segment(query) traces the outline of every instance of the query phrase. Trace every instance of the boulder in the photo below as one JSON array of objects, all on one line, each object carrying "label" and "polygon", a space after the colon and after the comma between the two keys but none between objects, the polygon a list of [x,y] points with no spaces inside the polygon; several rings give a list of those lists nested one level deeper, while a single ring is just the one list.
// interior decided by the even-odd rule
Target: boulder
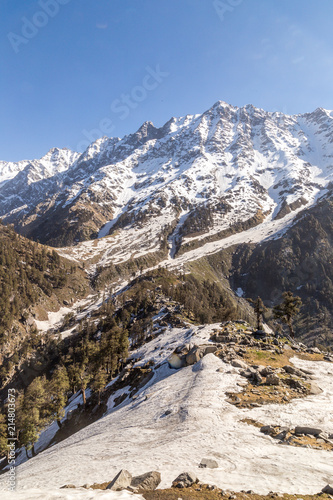
[{"label": "boulder", "polygon": [[318,435],[322,433],[322,429],[309,427],[303,426],[297,426],[295,429],[295,434],[299,434],[314,435],[314,436]]},{"label": "boulder", "polygon": [[204,355],[206,355],[210,353],[215,353],[217,350],[217,346],[213,345],[208,345],[210,346],[206,346],[205,349]]},{"label": "boulder", "polygon": [[261,384],[263,379],[262,378],[259,372],[260,371],[256,371],[253,375],[252,378],[254,384],[259,385]]},{"label": "boulder", "polygon": [[259,373],[264,377],[266,377],[274,372],[273,368],[270,366],[259,366],[258,369]]},{"label": "boulder", "polygon": [[298,376],[299,377],[304,377],[305,375],[305,373],[299,369],[298,369],[295,367],[289,366],[291,365],[287,365],[283,367],[283,369],[286,373]]},{"label": "boulder", "polygon": [[308,353],[313,354],[321,354],[321,351],[316,347],[311,347],[313,348],[308,348],[307,351]]},{"label": "boulder", "polygon": [[205,351],[205,347],[197,346],[196,346],[192,348],[186,356],[186,365],[192,365],[199,361],[204,355]]},{"label": "boulder", "polygon": [[168,359],[168,361],[170,368],[179,369],[184,366],[184,362],[182,358],[182,357],[175,353],[173,353]]},{"label": "boulder", "polygon": [[249,367],[248,366],[244,361],[238,359],[234,359],[231,363],[232,366],[234,367],[241,368],[245,370]]},{"label": "boulder", "polygon": [[260,428],[260,432],[266,434],[271,434],[275,428],[270,425],[265,425]]},{"label": "boulder", "polygon": [[139,476],[134,477],[131,482],[130,486],[133,488],[138,490],[151,491],[155,490],[160,483],[161,481],[161,474],[157,471],[151,471],[146,473]]},{"label": "boulder", "polygon": [[276,386],[280,385],[280,379],[277,374],[273,373],[268,375],[267,374],[266,380],[266,384],[268,385],[272,385]]},{"label": "boulder", "polygon": [[132,475],[126,470],[124,469],[119,472],[109,484],[106,488],[115,491],[120,491],[127,488],[127,487],[131,485],[132,477]]},{"label": "boulder", "polygon": [[172,482],[172,487],[177,488],[187,488],[191,486],[198,481],[197,477],[191,472],[185,472],[181,474]]},{"label": "boulder", "polygon": [[286,384],[292,389],[298,389],[303,390],[305,389],[304,385],[302,385],[300,381],[290,378],[284,380],[285,384]]},{"label": "boulder", "polygon": [[219,467],[218,463],[215,460],[207,458],[203,458],[200,463],[199,466],[201,468],[211,468],[209,469],[217,468]]},{"label": "boulder", "polygon": [[310,394],[313,395],[318,395],[322,393],[323,391],[315,382],[311,382],[310,387]]},{"label": "boulder", "polygon": [[244,377],[249,379],[252,378],[255,373],[256,373],[254,369],[248,367],[246,370],[241,370],[239,374]]},{"label": "boulder", "polygon": [[320,491],[323,493],[330,494],[328,495],[333,495],[333,486],[332,486],[328,484],[329,485],[327,485]]}]

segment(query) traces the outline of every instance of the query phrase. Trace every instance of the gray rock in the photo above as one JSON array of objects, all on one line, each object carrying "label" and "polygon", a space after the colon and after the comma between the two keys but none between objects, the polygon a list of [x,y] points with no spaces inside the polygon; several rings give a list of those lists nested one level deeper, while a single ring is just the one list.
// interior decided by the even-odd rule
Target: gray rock
[{"label": "gray rock", "polygon": [[245,370],[247,370],[248,366],[244,361],[238,359],[234,359],[231,363],[232,366],[234,367],[241,368]]},{"label": "gray rock", "polygon": [[333,486],[332,486],[328,484],[329,485],[327,485],[320,491],[323,493],[330,494],[328,495],[333,495]]},{"label": "gray rock", "polygon": [[199,346],[196,346],[192,348],[186,356],[186,365],[192,365],[199,361],[204,355],[205,350],[206,349]]},{"label": "gray rock", "polygon": [[260,432],[264,433],[265,434],[271,434],[271,432],[272,432],[274,428],[273,427],[269,425],[265,425],[260,428]]},{"label": "gray rock", "polygon": [[170,368],[179,369],[185,365],[184,361],[180,355],[176,353],[173,353],[168,359],[168,361]]},{"label": "gray rock", "polygon": [[308,348],[307,351],[308,352],[312,354],[321,354],[321,351],[316,347],[311,347],[313,348]]},{"label": "gray rock", "polygon": [[266,384],[269,385],[273,385],[277,386],[280,385],[280,379],[277,374],[273,373],[268,375],[267,374],[266,380]]},{"label": "gray rock", "polygon": [[131,485],[132,477],[132,476],[128,471],[123,469],[119,472],[109,484],[106,489],[109,489],[115,491],[120,491],[127,488],[127,487]]},{"label": "gray rock", "polygon": [[217,350],[217,346],[213,345],[209,346],[206,346],[205,349],[204,355],[206,355],[210,353],[215,353]]},{"label": "gray rock", "polygon": [[282,431],[278,433],[275,437],[275,438],[283,441],[286,437],[289,431],[289,429],[285,429],[287,430],[280,430]]},{"label": "gray rock", "polygon": [[273,368],[271,366],[267,366],[265,367],[259,368],[259,371],[262,376],[266,377],[274,372]]},{"label": "gray rock", "polygon": [[322,429],[309,427],[305,426],[297,426],[295,429],[295,434],[299,434],[314,435],[314,436],[318,435],[322,433]]},{"label": "gray rock", "polygon": [[322,393],[323,391],[315,382],[311,382],[310,387],[310,394],[313,395],[318,395]]},{"label": "gray rock", "polygon": [[240,371],[240,375],[244,377],[249,379],[252,378],[253,374],[255,373],[252,369],[248,368],[249,369],[243,370]]},{"label": "gray rock", "polygon": [[172,482],[172,487],[177,488],[186,488],[191,486],[198,481],[197,477],[191,472],[185,472],[181,474]]},{"label": "gray rock", "polygon": [[252,377],[253,383],[257,385],[261,384],[263,379],[262,378],[259,372],[260,371],[256,371],[253,375]]},{"label": "gray rock", "polygon": [[209,468],[213,469],[214,468],[218,468],[219,466],[217,462],[215,460],[207,458],[203,458],[200,463],[199,466],[201,468]]},{"label": "gray rock", "polygon": [[298,369],[295,367],[289,366],[291,365],[287,365],[283,367],[283,369],[286,373],[298,376],[299,377],[304,377],[305,375],[305,374],[302,370]]},{"label": "gray rock", "polygon": [[151,491],[155,490],[160,483],[161,481],[161,474],[157,471],[151,471],[146,473],[139,476],[134,477],[131,482],[130,486],[135,489],[147,491]]},{"label": "gray rock", "polygon": [[290,388],[295,389],[297,389],[304,390],[305,388],[300,381],[299,381],[295,379],[289,378],[284,380],[285,384],[287,384]]}]

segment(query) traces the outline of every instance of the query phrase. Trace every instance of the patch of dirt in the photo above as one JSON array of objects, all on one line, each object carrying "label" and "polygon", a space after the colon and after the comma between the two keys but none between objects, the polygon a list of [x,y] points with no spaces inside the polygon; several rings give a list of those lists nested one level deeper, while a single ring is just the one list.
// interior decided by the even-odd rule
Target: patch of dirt
[{"label": "patch of dirt", "polygon": [[331,496],[326,494],[306,495],[294,495],[271,493],[267,495],[260,495],[253,493],[238,492],[224,491],[220,489],[210,491],[206,485],[197,490],[197,488],[175,489],[174,488],[162,490],[157,490],[150,492],[143,492],[142,495],[146,500],[215,500],[220,499],[247,500],[263,500],[275,498],[280,498],[284,500],[304,500],[325,500],[331,498]]},{"label": "patch of dirt", "polygon": [[288,404],[292,399],[304,397],[308,395],[310,391],[303,392],[299,389],[293,389],[284,385],[275,386],[262,384],[258,385],[253,385],[249,383],[242,392],[235,393],[231,392],[225,393],[228,397],[227,401],[232,404],[233,404],[239,408],[251,408],[260,406],[266,404]]}]

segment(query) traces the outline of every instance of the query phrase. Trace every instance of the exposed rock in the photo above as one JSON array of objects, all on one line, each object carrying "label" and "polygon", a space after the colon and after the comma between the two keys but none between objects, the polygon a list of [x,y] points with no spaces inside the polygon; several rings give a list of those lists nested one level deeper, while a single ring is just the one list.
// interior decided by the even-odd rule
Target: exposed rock
[{"label": "exposed rock", "polygon": [[290,378],[284,380],[285,384],[286,384],[292,389],[297,389],[304,390],[305,388],[300,381]]},{"label": "exposed rock", "polygon": [[322,430],[318,428],[306,427],[307,426],[301,427],[303,426],[297,426],[295,429],[295,434],[301,434],[314,435],[314,436],[318,435],[322,433]]},{"label": "exposed rock", "polygon": [[217,350],[217,346],[212,345],[210,346],[206,346],[205,349],[204,355],[206,355],[210,353],[215,353]]},{"label": "exposed rock", "polygon": [[329,485],[327,485],[320,491],[323,493],[330,494],[328,495],[333,495],[333,486],[332,486],[328,484]]},{"label": "exposed rock", "polygon": [[189,472],[185,472],[181,474],[172,482],[172,487],[177,488],[187,488],[191,486],[198,481],[197,477],[193,473]]},{"label": "exposed rock", "polygon": [[123,469],[114,477],[114,478],[109,484],[106,489],[109,489],[115,491],[120,491],[127,488],[127,487],[131,485],[132,477],[132,476],[127,470]]},{"label": "exposed rock", "polygon": [[245,370],[249,367],[248,366],[244,361],[238,359],[234,359],[231,363],[232,366],[234,367],[241,368]]},{"label": "exposed rock", "polygon": [[168,361],[170,368],[179,369],[185,365],[184,361],[182,358],[182,357],[175,353],[173,353],[168,359]]},{"label": "exposed rock", "polygon": [[131,482],[130,486],[139,490],[150,491],[151,491],[155,490],[160,483],[161,481],[161,474],[157,471],[151,471],[146,473],[139,476],[134,477]]},{"label": "exposed rock", "polygon": [[308,353],[315,354],[321,354],[321,351],[316,347],[311,347],[313,348],[308,348],[307,351]]},{"label": "exposed rock", "polygon": [[72,484],[67,484],[59,488],[62,489],[71,489],[76,488],[76,486]]},{"label": "exposed rock", "polygon": [[315,382],[311,382],[310,387],[310,394],[313,395],[318,395],[322,393],[323,391]]},{"label": "exposed rock", "polygon": [[201,468],[209,468],[213,469],[214,468],[218,468],[219,466],[217,462],[215,460],[207,458],[203,458],[200,463],[199,466]]},{"label": "exposed rock", "polygon": [[267,374],[266,380],[266,384],[269,385],[273,385],[277,386],[280,385],[280,379],[277,374],[273,373],[268,375]]},{"label": "exposed rock", "polygon": [[205,346],[196,346],[192,348],[186,356],[186,364],[188,365],[192,365],[199,361],[204,355],[205,353]]},{"label": "exposed rock", "polygon": [[260,428],[260,432],[264,433],[265,434],[269,434],[275,429],[270,425],[265,425]]},{"label": "exposed rock", "polygon": [[305,375],[305,374],[302,370],[298,369],[295,367],[289,366],[291,365],[287,365],[283,367],[283,369],[286,373],[298,376],[299,377],[304,377]]},{"label": "exposed rock", "polygon": [[260,371],[256,371],[253,375],[252,378],[254,384],[259,385],[261,384],[263,379],[262,378],[259,372]]},{"label": "exposed rock", "polygon": [[266,377],[274,372],[273,368],[270,366],[267,366],[263,367],[259,367],[258,370],[261,376]]},{"label": "exposed rock", "polygon": [[248,368],[245,370],[240,371],[240,375],[244,377],[249,379],[252,378],[255,372],[255,370],[251,368]]}]

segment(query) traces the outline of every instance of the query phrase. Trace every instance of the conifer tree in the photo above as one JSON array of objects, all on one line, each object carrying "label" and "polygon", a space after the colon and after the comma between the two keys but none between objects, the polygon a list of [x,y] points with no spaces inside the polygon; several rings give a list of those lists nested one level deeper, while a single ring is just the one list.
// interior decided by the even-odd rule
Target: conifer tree
[{"label": "conifer tree", "polygon": [[107,382],[107,377],[105,371],[99,370],[95,373],[95,374],[93,378],[91,386],[93,390],[94,391],[98,393],[98,405],[100,405],[101,401],[100,399],[101,393]]},{"label": "conifer tree", "polygon": [[67,394],[70,388],[69,380],[66,368],[62,366],[58,366],[55,370],[48,386],[49,393],[50,399],[50,411],[54,416],[60,428],[60,421],[64,414],[64,408],[66,404],[67,400]]},{"label": "conifer tree", "polygon": [[256,315],[257,321],[257,330],[262,330],[263,326],[262,323],[263,315],[267,309],[264,304],[261,298],[258,295],[257,299],[253,300],[252,299],[248,299],[248,301],[252,303],[254,307],[254,311]]},{"label": "conifer tree", "polygon": [[302,302],[299,296],[294,296],[291,291],[287,291],[282,294],[283,300],[281,303],[274,307],[273,311],[275,319],[279,319],[288,326],[291,338],[295,338],[295,333],[293,327],[293,318],[299,313]]}]

